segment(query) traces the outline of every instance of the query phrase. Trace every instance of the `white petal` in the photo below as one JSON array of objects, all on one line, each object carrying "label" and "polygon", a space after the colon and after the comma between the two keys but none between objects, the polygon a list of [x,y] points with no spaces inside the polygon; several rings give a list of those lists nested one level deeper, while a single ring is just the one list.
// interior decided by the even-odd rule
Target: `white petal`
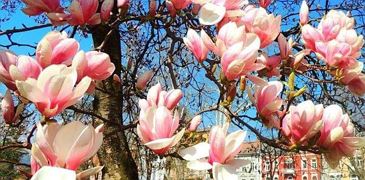
[{"label": "white petal", "polygon": [[184,159],[190,161],[197,160],[202,158],[207,157],[209,156],[209,152],[210,146],[208,143],[204,142],[203,142],[201,143],[200,143],[182,150],[181,150],[177,153]]},{"label": "white petal", "polygon": [[238,180],[238,177],[236,173],[236,169],[233,167],[229,165],[223,165],[218,163],[214,163],[213,166],[213,179],[216,180]]},{"label": "white petal", "polygon": [[199,12],[199,20],[202,25],[213,25],[218,23],[224,18],[226,11],[225,7],[216,5],[211,3],[208,3],[201,7],[201,8]]},{"label": "white petal", "polygon": [[76,172],[71,170],[61,168],[45,166],[35,173],[31,179],[32,180],[50,180],[48,179],[57,180],[76,180]]},{"label": "white petal", "polygon": [[212,165],[209,163],[208,163],[207,159],[202,159],[198,160],[190,161],[187,163],[187,167],[190,169],[197,170],[208,170],[212,168]]}]

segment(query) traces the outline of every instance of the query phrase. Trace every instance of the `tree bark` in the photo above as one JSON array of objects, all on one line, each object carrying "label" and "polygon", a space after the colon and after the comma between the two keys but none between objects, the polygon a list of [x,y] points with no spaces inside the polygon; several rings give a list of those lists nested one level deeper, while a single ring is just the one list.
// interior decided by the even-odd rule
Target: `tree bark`
[{"label": "tree bark", "polygon": [[[122,129],[121,131],[122,121],[122,101],[121,86],[113,81],[113,77],[109,77],[107,80],[97,83],[97,87],[102,89],[102,91],[96,90],[95,93],[95,97],[93,106],[95,112],[112,122],[105,122],[104,140],[98,155],[101,163],[104,167],[103,172],[103,179],[113,180],[118,179],[134,180],[138,179],[138,170],[129,148],[126,135]],[[99,47],[104,42],[104,46],[101,50],[109,55],[116,68],[114,73],[120,77],[121,71],[121,54],[120,35],[117,29],[112,32],[106,42],[104,41],[108,33],[110,33],[110,27],[105,25],[98,25],[92,29],[92,34],[95,47]]]}]

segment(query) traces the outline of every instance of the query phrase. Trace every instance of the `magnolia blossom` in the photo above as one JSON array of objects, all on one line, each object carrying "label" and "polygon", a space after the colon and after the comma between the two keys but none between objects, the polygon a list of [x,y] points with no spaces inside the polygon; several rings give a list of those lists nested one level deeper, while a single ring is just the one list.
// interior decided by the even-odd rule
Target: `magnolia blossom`
[{"label": "magnolia blossom", "polygon": [[71,38],[67,38],[67,34],[64,32],[51,31],[53,32],[50,32],[41,40],[37,46],[36,53],[36,58],[40,65],[44,68],[52,64],[63,64],[70,65],[72,60],[72,57],[76,54],[79,49],[79,44],[75,39]]},{"label": "magnolia blossom", "polygon": [[147,84],[152,78],[155,72],[153,70],[149,70],[151,71],[148,71],[144,73],[139,77],[138,78],[135,86],[136,86],[137,89],[142,90],[146,88]]},{"label": "magnolia blossom", "polygon": [[248,161],[240,159],[235,159],[235,156],[241,151],[242,145],[246,135],[246,132],[239,130],[227,135],[228,123],[223,126],[215,126],[211,129],[209,137],[209,144],[204,142],[182,150],[178,152],[181,157],[189,161],[187,167],[194,170],[206,170],[213,169],[213,177],[215,180],[232,179],[238,179],[236,172],[238,168],[245,165],[249,163]]},{"label": "magnolia blossom", "polygon": [[100,16],[102,21],[106,22],[109,21],[112,9],[114,5],[114,0],[104,0],[104,2],[102,3]]},{"label": "magnolia blossom", "polygon": [[[194,56],[196,57],[199,62],[202,62],[207,58],[208,50],[204,43],[202,39],[196,31],[192,29],[189,29],[187,35],[187,37],[184,37],[183,40],[188,49],[193,52]],[[204,30],[202,30],[202,36],[203,36]],[[205,34],[204,34],[204,35],[209,36]]]},{"label": "magnolia blossom", "polygon": [[76,173],[75,171],[62,168],[46,166],[44,166],[32,176],[31,180],[45,180],[49,179],[58,180],[76,180]]},{"label": "magnolia blossom", "polygon": [[33,172],[37,171],[39,167],[48,166],[60,167],[72,170],[76,170],[81,164],[92,157],[97,152],[101,145],[103,140],[103,124],[94,129],[91,125],[85,125],[78,121],[74,121],[63,126],[54,122],[48,123],[42,126],[40,122],[37,125],[37,132],[35,138],[35,142],[32,146],[32,168]]},{"label": "magnolia blossom", "polygon": [[249,8],[242,17],[239,22],[244,24],[248,32],[254,33],[260,38],[261,46],[259,47],[263,48],[267,46],[273,42],[279,34],[280,32],[281,21],[281,17],[280,15],[275,17],[273,14],[267,14],[266,10],[263,8]]},{"label": "magnolia blossom", "polygon": [[309,19],[308,14],[309,14],[309,10],[308,6],[306,2],[306,0],[303,0],[301,6],[299,15],[300,17],[300,23],[302,26],[308,23]]},{"label": "magnolia blossom", "polygon": [[74,89],[77,81],[77,72],[73,68],[62,65],[51,65],[42,71],[37,79],[29,78],[25,81],[16,81],[16,85],[19,91],[20,95],[26,98],[34,103],[39,111],[45,116],[48,117],[55,116],[69,106],[73,105],[80,99],[81,99],[88,88],[90,84],[91,79],[88,77],[83,78],[77,85]]},{"label": "magnolia blossom", "polygon": [[306,47],[310,49],[316,53],[319,58],[323,60],[329,65],[335,67],[346,68],[353,65],[356,61],[360,54],[361,49],[364,43],[363,37],[362,35],[358,36],[356,32],[353,28],[354,24],[354,19],[346,16],[343,12],[339,11],[331,10],[321,21],[318,26],[318,28],[315,28],[307,24],[302,27],[302,36]]},{"label": "magnolia blossom", "polygon": [[238,17],[243,15],[242,8],[249,3],[247,0],[209,0],[211,1],[207,1],[197,2],[202,5],[199,12],[199,20],[201,24],[206,25],[212,25],[217,24],[222,21],[225,17],[228,18]]},{"label": "magnolia blossom", "polygon": [[280,108],[282,105],[283,101],[278,97],[283,89],[283,86],[281,82],[277,81],[266,82],[266,81],[257,77],[252,76],[248,76],[249,79],[255,83],[255,91],[253,96],[250,90],[248,91],[251,102],[256,106],[258,114],[259,114],[262,119],[264,124],[269,127],[275,127],[279,128],[280,127],[279,122],[275,119],[278,115]]},{"label": "magnolia blossom", "polygon": [[246,33],[243,37],[240,42],[233,45],[225,51],[221,59],[222,70],[227,78],[227,79],[232,80],[238,78],[247,74],[255,70],[263,69],[261,68],[265,67],[260,63],[256,63],[256,60],[260,46],[260,40],[255,34],[251,33]]},{"label": "magnolia blossom", "polygon": [[271,4],[271,0],[259,0],[259,3],[260,7],[265,8],[266,8]]},{"label": "magnolia blossom", "polygon": [[18,57],[14,54],[8,51],[0,51],[0,81],[5,84],[8,88],[12,90],[16,90],[16,87],[14,82],[10,75],[9,71],[11,65],[16,65]]},{"label": "magnolia blossom", "polygon": [[1,102],[1,106],[2,116],[6,124],[11,124],[16,121],[15,110],[13,99],[10,91],[8,90],[7,89],[6,93]]},{"label": "magnolia blossom", "polygon": [[115,67],[113,63],[112,63],[108,54],[101,52],[93,51],[85,52],[81,51],[77,53],[72,62],[72,67],[74,67],[77,71],[78,81],[79,81],[85,77],[89,77],[94,80],[104,80],[113,74]]},{"label": "magnolia blossom", "polygon": [[342,109],[337,105],[330,105],[324,109],[322,119],[323,123],[323,127],[320,132],[320,136],[317,144],[325,151],[324,155],[326,160],[330,166],[330,167],[335,168],[339,163],[342,157],[346,156],[351,157],[354,153],[356,149],[365,146],[365,137],[355,137],[353,124],[352,124],[348,115],[343,113]]},{"label": "magnolia blossom", "polygon": [[191,0],[166,0],[165,2],[167,7],[169,11],[171,16],[174,17],[176,16],[177,11],[181,10],[185,8],[191,4]]},{"label": "magnolia blossom", "polygon": [[201,123],[202,121],[202,116],[200,115],[198,115],[194,117],[190,122],[188,130],[191,131],[195,131]]},{"label": "magnolia blossom", "polygon": [[269,57],[265,54],[261,54],[257,59],[258,62],[264,65],[265,65],[265,69],[261,70],[262,71],[258,73],[260,74],[264,73],[266,77],[280,76],[280,69],[281,57],[279,56],[271,56]]},{"label": "magnolia blossom", "polygon": [[45,12],[47,13],[58,12],[56,13],[61,13],[63,12],[63,8],[60,5],[60,0],[22,0],[26,5],[26,7],[21,10],[26,14],[30,16],[33,16],[41,14]]},{"label": "magnolia blossom", "polygon": [[300,144],[304,143],[315,135],[320,131],[323,126],[322,116],[323,112],[323,104],[318,105],[314,105],[312,101],[308,100],[301,103],[296,106],[291,106],[288,114],[284,116],[282,129],[284,134],[288,137],[292,144]]},{"label": "magnolia blossom", "polygon": [[354,65],[345,69],[344,70],[341,76],[342,76],[340,80],[341,83],[347,86],[348,89],[353,93],[358,96],[363,96],[365,93],[365,74],[362,74],[363,67],[363,63],[359,61],[357,61]]},{"label": "magnolia blossom", "polygon": [[96,13],[98,9],[99,4],[99,0],[73,0],[69,8],[70,16],[69,20],[68,18],[68,23],[71,25],[87,25],[85,24],[92,25],[96,25],[101,23],[101,20],[100,13]]},{"label": "magnolia blossom", "polygon": [[288,41],[284,35],[280,33],[278,37],[278,43],[280,51],[280,57],[283,59],[288,59],[289,57],[292,53],[291,49],[294,44],[292,37],[291,39],[290,37]]},{"label": "magnolia blossom", "polygon": [[181,90],[172,90],[168,92],[162,90],[161,84],[157,84],[150,89],[147,96],[147,99],[141,99],[139,102],[139,106],[141,109],[139,117],[139,123],[137,126],[137,133],[143,143],[157,154],[163,154],[167,152],[171,147],[177,144],[182,137],[184,133],[185,129],[183,129],[175,135],[174,134],[178,127],[180,118],[178,113],[173,114],[173,110],[182,97],[182,93]]},{"label": "magnolia blossom", "polygon": [[38,77],[42,70],[42,68],[38,62],[31,57],[27,56],[19,56],[17,61],[16,65],[11,65],[9,69],[9,71],[10,75],[13,80],[14,81],[19,80],[23,81],[29,78],[34,78],[34,79],[38,78]]}]

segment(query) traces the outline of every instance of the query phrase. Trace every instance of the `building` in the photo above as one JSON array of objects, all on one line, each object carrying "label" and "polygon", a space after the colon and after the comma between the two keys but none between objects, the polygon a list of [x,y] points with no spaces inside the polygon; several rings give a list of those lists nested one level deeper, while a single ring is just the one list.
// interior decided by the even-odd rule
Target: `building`
[{"label": "building", "polygon": [[243,144],[242,151],[238,154],[236,158],[239,159],[244,159],[250,161],[251,163],[247,165],[242,167],[237,170],[238,174],[240,180],[260,180],[261,178],[261,152],[260,154],[261,143],[258,141],[254,142],[251,142]]},{"label": "building", "polygon": [[311,153],[300,152],[302,153],[285,153],[276,157],[268,155],[264,155],[262,158],[262,177],[264,180],[273,178],[275,180],[320,180],[321,178],[322,163],[321,156]]}]

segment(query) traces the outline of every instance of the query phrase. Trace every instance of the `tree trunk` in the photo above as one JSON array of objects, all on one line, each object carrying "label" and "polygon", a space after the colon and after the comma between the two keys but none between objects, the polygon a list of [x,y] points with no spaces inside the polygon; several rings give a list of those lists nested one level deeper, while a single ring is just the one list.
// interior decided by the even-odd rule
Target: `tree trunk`
[{"label": "tree trunk", "polygon": [[[105,126],[103,146],[102,144],[99,155],[100,162],[104,165],[103,174],[103,179],[117,180],[122,179],[134,180],[138,179],[138,169],[130,151],[125,133],[120,128],[122,124],[122,104],[121,97],[122,97],[120,85],[114,82],[112,76],[105,81],[97,83],[97,87],[102,89],[103,92],[97,90],[95,91],[94,110],[95,112],[111,121],[110,123],[104,122]],[[121,70],[121,55],[120,36],[118,31],[114,30],[102,48],[103,52],[108,53],[116,68],[114,73],[120,76]],[[110,32],[110,27],[103,25],[98,25],[92,29],[92,34],[95,47],[99,47]]]}]

